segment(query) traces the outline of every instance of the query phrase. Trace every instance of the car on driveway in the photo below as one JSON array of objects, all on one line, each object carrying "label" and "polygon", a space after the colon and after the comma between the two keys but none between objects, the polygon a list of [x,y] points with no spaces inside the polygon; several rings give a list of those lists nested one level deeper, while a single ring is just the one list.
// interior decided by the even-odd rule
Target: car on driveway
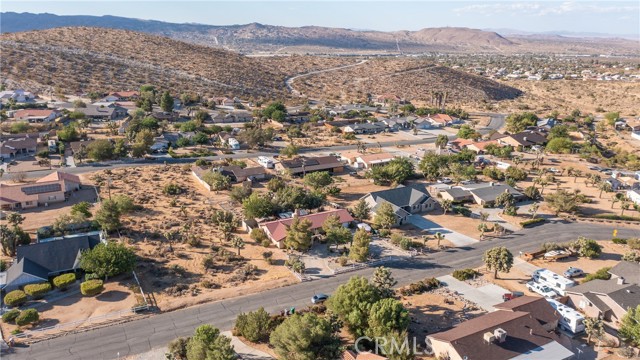
[{"label": "car on driveway", "polygon": [[447,177],[443,177],[442,179],[436,181],[439,183],[448,184],[452,182],[452,179],[451,179]]},{"label": "car on driveway", "polygon": [[526,285],[529,290],[540,295],[541,295],[546,298],[553,298],[557,296],[557,293],[547,286],[542,284],[537,283],[533,281],[529,281]]},{"label": "car on driveway", "polygon": [[502,295],[503,300],[506,301],[514,299],[519,297],[524,296],[524,293],[519,291],[516,291],[508,293]]},{"label": "car on driveway", "polygon": [[311,298],[311,302],[314,304],[318,304],[323,302],[327,300],[328,299],[328,295],[320,293],[315,295]]},{"label": "car on driveway", "polygon": [[580,268],[569,267],[563,274],[565,277],[570,278],[578,277],[584,275],[584,274],[583,270],[579,269]]}]

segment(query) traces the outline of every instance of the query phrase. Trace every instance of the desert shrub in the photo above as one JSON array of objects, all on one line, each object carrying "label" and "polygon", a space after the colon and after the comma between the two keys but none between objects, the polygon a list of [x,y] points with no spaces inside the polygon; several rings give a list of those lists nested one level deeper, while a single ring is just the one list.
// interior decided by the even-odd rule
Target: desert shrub
[{"label": "desert shrub", "polygon": [[419,281],[415,283],[410,284],[409,286],[402,289],[401,290],[402,295],[409,296],[407,295],[417,294],[432,290],[436,288],[440,287],[440,281],[434,278],[428,278],[423,281]]},{"label": "desert shrub", "polygon": [[542,223],[546,221],[544,218],[534,218],[536,219],[531,219],[520,222],[520,226],[524,228],[530,226],[537,224]]},{"label": "desert shrub", "polygon": [[400,243],[405,239],[401,234],[397,233],[393,233],[390,238],[390,242],[394,245],[396,246],[400,246]]},{"label": "desert shrub", "polygon": [[623,245],[627,244],[627,239],[623,238],[613,238],[612,241],[615,244],[621,244]]},{"label": "desert shrub", "polygon": [[4,300],[5,304],[9,306],[18,306],[26,302],[27,300],[27,296],[24,291],[20,290],[15,290],[10,292],[5,295]]},{"label": "desert shrub", "polygon": [[343,267],[347,265],[348,261],[348,258],[345,256],[340,256],[337,261],[339,265]]},{"label": "desert shrub", "polygon": [[170,184],[166,184],[163,189],[163,193],[167,195],[177,195],[181,193],[182,193],[183,189],[178,185],[174,183],[168,183]]},{"label": "desert shrub", "polygon": [[640,262],[640,253],[639,253],[635,251],[631,251],[625,253],[622,258],[623,261],[634,262]]},{"label": "desert shrub", "polygon": [[261,244],[263,247],[267,247],[267,248],[271,246],[272,242],[270,240],[266,239],[264,240],[262,240]]},{"label": "desert shrub", "polygon": [[612,220],[630,221],[634,221],[635,222],[640,221],[640,218],[638,217],[629,216],[625,215],[609,214],[597,214],[593,216],[594,218]]},{"label": "desert shrub", "polygon": [[640,239],[636,239],[629,239],[627,240],[627,244],[629,247],[630,248],[634,250],[640,250]]},{"label": "desert shrub", "polygon": [[273,262],[272,255],[273,257],[273,252],[271,251],[266,251],[262,253],[263,258],[268,264],[272,264]]},{"label": "desert shrub", "polygon": [[204,257],[202,261],[202,265],[205,270],[208,269],[212,268],[216,265],[215,264],[213,256],[209,255],[208,255]]},{"label": "desert shrub", "polygon": [[470,217],[472,213],[472,211],[468,208],[464,206],[458,205],[457,206],[453,206],[452,209],[453,212],[456,213],[460,214],[466,217]]},{"label": "desert shrub", "polygon": [[63,274],[58,276],[53,279],[53,283],[55,287],[60,289],[63,290],[65,289],[76,281],[76,275],[73,273],[66,273],[68,274]]},{"label": "desert shrub", "polygon": [[37,310],[35,309],[28,309],[22,312],[21,312],[19,316],[15,319],[16,324],[20,326],[22,326],[36,322],[39,320],[39,314]]},{"label": "desert shrub", "polygon": [[607,272],[610,270],[610,267],[604,267],[593,273],[589,274],[585,276],[583,283],[586,282],[597,279],[605,280],[609,280],[611,278],[611,274]]},{"label": "desert shrub", "polygon": [[411,240],[407,238],[403,238],[399,243],[398,246],[403,250],[408,250],[412,248],[412,244],[413,244]]},{"label": "desert shrub", "polygon": [[98,279],[94,280],[91,280],[81,283],[80,287],[82,295],[87,296],[92,296],[96,295],[100,293],[104,290],[104,285],[102,280],[96,280]]},{"label": "desert shrub", "polygon": [[28,295],[35,299],[37,299],[41,298],[52,289],[51,284],[47,282],[43,283],[37,284],[30,284],[25,286],[24,288],[24,292]]},{"label": "desert shrub", "polygon": [[391,233],[392,232],[388,229],[383,229],[379,230],[379,233],[380,237],[388,237]]},{"label": "desert shrub", "polygon": [[470,268],[466,268],[468,269],[456,270],[454,271],[452,275],[454,278],[460,281],[464,281],[467,280],[472,279],[478,275],[480,274],[475,270]]},{"label": "desert shrub", "polygon": [[2,316],[2,321],[6,323],[13,322],[19,316],[21,312],[17,309],[13,309],[9,311],[4,313]]},{"label": "desert shrub", "polygon": [[220,287],[215,282],[208,280],[204,280],[200,283],[201,287],[202,287],[206,289],[214,289]]},{"label": "desert shrub", "polygon": [[250,234],[250,238],[258,243],[263,243],[266,239],[267,241],[269,240],[267,235],[263,229],[259,228],[253,228]]}]

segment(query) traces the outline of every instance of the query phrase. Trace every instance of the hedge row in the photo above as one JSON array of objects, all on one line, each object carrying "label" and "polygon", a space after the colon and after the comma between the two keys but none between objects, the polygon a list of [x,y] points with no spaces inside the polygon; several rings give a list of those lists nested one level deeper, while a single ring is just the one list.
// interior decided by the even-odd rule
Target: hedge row
[{"label": "hedge row", "polygon": [[615,244],[619,244],[626,245],[628,241],[626,238],[613,238],[612,241]]},{"label": "hedge row", "polygon": [[54,286],[62,290],[65,289],[76,281],[76,275],[73,273],[66,273],[68,274],[63,274],[58,276],[53,279],[53,282]]},{"label": "hedge row", "polygon": [[82,283],[81,282],[80,290],[81,288],[81,293],[86,296],[93,296],[98,294],[101,293],[104,289],[103,281],[101,280],[93,279],[95,280],[89,280]]},{"label": "hedge row", "polygon": [[41,298],[52,289],[51,284],[48,282],[44,282],[46,283],[32,284],[26,285],[24,288],[24,292],[28,295],[35,299],[37,299]]},{"label": "hedge row", "polygon": [[4,298],[4,303],[8,305],[9,306],[18,306],[26,302],[27,300],[27,296],[25,292],[21,290],[16,290],[9,292]]},{"label": "hedge row", "polygon": [[531,219],[520,222],[520,226],[524,228],[532,225],[542,223],[546,221],[546,219],[544,218],[534,218],[536,219]]}]

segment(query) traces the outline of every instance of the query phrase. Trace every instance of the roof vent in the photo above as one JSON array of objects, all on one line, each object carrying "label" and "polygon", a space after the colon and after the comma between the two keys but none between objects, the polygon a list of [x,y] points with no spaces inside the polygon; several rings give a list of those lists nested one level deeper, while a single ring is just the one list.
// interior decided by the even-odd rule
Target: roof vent
[{"label": "roof vent", "polygon": [[483,335],[483,337],[484,341],[490,344],[494,342],[496,340],[496,336],[494,336],[494,334],[490,332],[485,332]]},{"label": "roof vent", "polygon": [[620,285],[621,285],[625,284],[625,280],[624,277],[619,277],[617,280],[617,284]]},{"label": "roof vent", "polygon": [[503,343],[506,339],[507,333],[504,329],[500,328],[499,328],[495,330],[494,331],[494,335],[498,341],[499,343]]}]

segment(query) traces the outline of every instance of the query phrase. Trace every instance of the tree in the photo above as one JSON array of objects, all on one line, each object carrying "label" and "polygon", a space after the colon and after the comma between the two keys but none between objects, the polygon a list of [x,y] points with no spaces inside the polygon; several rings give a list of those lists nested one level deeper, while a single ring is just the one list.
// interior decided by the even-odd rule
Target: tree
[{"label": "tree", "polygon": [[25,219],[25,217],[19,213],[13,212],[6,215],[6,219],[9,224],[13,227],[17,227],[21,225]]},{"label": "tree", "polygon": [[349,251],[349,257],[353,260],[359,262],[363,262],[367,260],[369,255],[370,235],[366,231],[362,229],[358,229],[353,237],[353,243]]},{"label": "tree", "polygon": [[461,126],[459,130],[458,129],[457,137],[464,139],[477,139],[482,136],[475,130],[468,125],[466,124]]},{"label": "tree", "polygon": [[254,149],[260,148],[271,143],[273,140],[274,134],[274,130],[271,128],[265,128],[254,127],[246,129],[240,133],[239,137],[249,148]]},{"label": "tree", "polygon": [[186,360],[187,350],[188,338],[178,337],[170,342],[168,345],[168,353],[173,357],[172,360]]},{"label": "tree", "polygon": [[252,342],[264,342],[268,341],[271,330],[271,319],[269,313],[265,311],[263,307],[260,307],[259,309],[253,312],[239,314],[236,320],[234,328],[238,335],[242,336]]},{"label": "tree", "polygon": [[565,154],[570,153],[573,146],[573,142],[569,138],[565,137],[558,137],[550,140],[547,144],[545,148],[547,152],[559,154],[560,152]]},{"label": "tree", "polygon": [[524,193],[528,198],[532,200],[536,200],[540,198],[541,196],[540,192],[535,185],[531,185],[524,189]]},{"label": "tree", "polygon": [[164,112],[171,112],[173,111],[174,101],[173,97],[170,95],[169,91],[165,91],[163,94],[161,99],[160,106]]},{"label": "tree", "polygon": [[290,143],[285,147],[280,150],[280,155],[284,156],[285,157],[292,157],[298,154],[299,152],[299,147],[292,143]]},{"label": "tree", "polygon": [[334,183],[333,177],[326,170],[321,172],[317,172],[307,173],[304,177],[304,181],[305,185],[309,186],[316,190],[323,188],[325,188]]},{"label": "tree", "polygon": [[587,344],[589,344],[592,337],[601,338],[604,334],[604,329],[602,320],[596,317],[585,317],[583,323],[585,327],[585,331],[587,335]]},{"label": "tree", "polygon": [[528,210],[528,212],[532,215],[532,219],[535,219],[536,214],[539,208],[539,203],[533,203]]},{"label": "tree", "polygon": [[279,359],[286,360],[331,360],[340,358],[341,350],[341,342],[332,324],[328,319],[321,317],[314,313],[310,312],[303,315],[297,314],[289,317],[272,332],[270,338],[270,344],[274,347]]},{"label": "tree", "polygon": [[440,206],[441,206],[443,210],[443,214],[446,215],[446,214],[451,208],[453,204],[451,200],[443,200],[440,202]]},{"label": "tree", "polygon": [[368,282],[366,278],[359,276],[352,276],[347,283],[340,285],[331,297],[327,301],[327,308],[340,317],[341,320],[345,323],[352,335],[356,337],[364,336],[368,328],[368,318],[370,311],[372,305],[381,299],[380,294],[377,288]]},{"label": "tree", "polygon": [[17,246],[22,245],[26,245],[30,244],[31,240],[28,234],[22,230],[19,226],[12,226],[11,228],[6,225],[2,224],[0,227],[0,243],[2,247],[2,251],[4,255],[9,256],[15,256]]},{"label": "tree", "polygon": [[374,180],[374,183],[379,184],[400,184],[410,177],[414,176],[415,172],[413,163],[407,158],[402,157],[400,158],[395,158],[383,166],[377,166],[367,171],[366,176]]},{"label": "tree", "polygon": [[197,327],[194,334],[188,341],[186,354],[187,356],[187,360],[232,360],[236,359],[234,348],[231,344],[231,339],[223,335],[221,335],[219,329],[207,324]]},{"label": "tree", "polygon": [[122,273],[129,272],[133,270],[135,266],[137,258],[134,251],[122,243],[113,242],[109,242],[105,244],[102,243],[97,245],[92,249],[83,251],[80,258],[80,267],[86,272],[95,274],[99,277],[112,277]]},{"label": "tree", "polygon": [[211,222],[216,226],[217,230],[221,232],[223,239],[227,241],[232,240],[232,233],[236,230],[238,223],[233,212],[222,210],[215,210],[211,218]]},{"label": "tree", "polygon": [[107,199],[102,202],[101,206],[98,210],[95,215],[95,219],[105,231],[111,232],[120,229],[122,225],[120,220],[121,212],[116,202]]},{"label": "tree", "polygon": [[374,224],[380,228],[385,229],[389,229],[396,224],[397,220],[395,213],[391,204],[386,201],[379,205],[377,211],[376,209],[374,220]]},{"label": "tree", "polygon": [[626,342],[633,346],[640,346],[640,304],[635,308],[629,308],[626,313],[622,318],[620,322],[620,327],[618,333],[621,339]]},{"label": "tree", "polygon": [[507,116],[506,121],[506,129],[511,133],[516,133],[520,132],[524,130],[530,126],[534,126],[537,124],[538,118],[535,114],[527,112],[522,113],[514,113]]},{"label": "tree", "polygon": [[407,329],[409,322],[409,314],[400,301],[392,298],[386,298],[378,301],[372,305],[368,318],[368,324],[369,328],[367,332],[369,337],[373,338],[378,337],[384,337],[391,333],[403,331]]},{"label": "tree", "polygon": [[208,171],[202,175],[202,180],[210,186],[212,190],[216,191],[227,190],[230,188],[231,184],[230,178],[217,171]]},{"label": "tree", "polygon": [[281,122],[284,121],[287,111],[285,105],[281,102],[277,101],[271,103],[265,108],[261,111],[261,115],[269,119]]},{"label": "tree", "polygon": [[586,238],[581,236],[573,244],[572,242],[572,247],[576,249],[580,257],[596,258],[600,256],[602,252],[602,247],[595,240]]},{"label": "tree", "polygon": [[76,122],[72,122],[67,125],[63,127],[63,129],[57,131],[57,134],[59,141],[68,142],[74,141],[78,140],[80,136],[78,131],[77,128],[77,124]]},{"label": "tree", "polygon": [[256,192],[251,194],[248,198],[244,199],[242,203],[243,210],[246,217],[252,219],[265,217],[273,215],[275,209],[273,204],[270,199],[265,196]]},{"label": "tree", "polygon": [[376,287],[383,298],[388,298],[393,296],[394,292],[392,288],[398,283],[392,276],[391,270],[383,266],[376,268],[376,269],[371,280],[372,285]]},{"label": "tree", "polygon": [[513,256],[506,247],[495,247],[486,251],[483,256],[483,260],[486,266],[487,270],[494,270],[494,278],[498,279],[498,271],[508,273],[513,265]]},{"label": "tree", "polygon": [[435,145],[437,149],[441,149],[445,148],[448,143],[448,139],[447,135],[441,134],[437,136],[435,143]]},{"label": "tree", "polygon": [[287,229],[287,234],[284,240],[284,244],[286,248],[295,250],[302,251],[308,250],[311,246],[311,233],[310,228],[312,224],[308,219],[301,220],[297,217],[293,219],[290,225]]},{"label": "tree", "polygon": [[575,192],[573,193],[562,189],[552,194],[546,196],[545,199],[549,207],[555,211],[557,216],[560,212],[570,213],[575,212],[577,208],[580,199]]},{"label": "tree", "polygon": [[99,139],[94,141],[87,146],[87,155],[92,159],[96,161],[110,160],[114,158],[114,147],[111,141],[104,139]]},{"label": "tree", "polygon": [[364,199],[360,199],[352,209],[350,209],[353,216],[357,219],[361,221],[366,220],[368,220],[370,216],[370,209],[368,205]]},{"label": "tree", "polygon": [[92,215],[90,211],[91,205],[91,204],[85,201],[83,201],[73,205],[71,208],[71,215],[75,217],[80,216],[85,219],[91,218]]},{"label": "tree", "polygon": [[437,242],[437,246],[438,250],[440,248],[440,244],[443,239],[444,241],[445,236],[441,233],[439,232],[435,232],[437,233],[433,236],[436,238]]},{"label": "tree", "polygon": [[231,245],[232,246],[237,249],[237,255],[240,256],[240,251],[245,245],[243,239],[238,236],[233,236],[230,243]]},{"label": "tree", "polygon": [[336,246],[352,242],[353,238],[351,231],[343,226],[338,216],[333,215],[328,217],[325,221],[322,226],[328,244],[336,244]]}]

